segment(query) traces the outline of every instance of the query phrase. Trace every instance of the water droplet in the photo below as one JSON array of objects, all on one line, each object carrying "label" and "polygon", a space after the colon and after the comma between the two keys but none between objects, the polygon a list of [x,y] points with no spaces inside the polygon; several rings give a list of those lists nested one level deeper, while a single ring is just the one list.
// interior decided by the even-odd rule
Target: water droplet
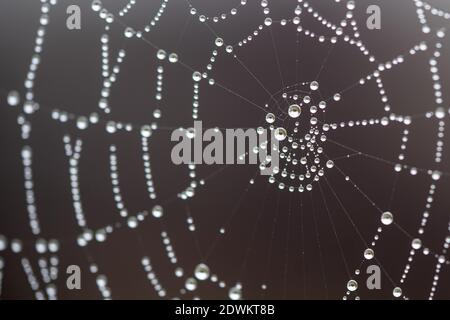
[{"label": "water droplet", "polygon": [[195,137],[195,129],[193,128],[188,128],[186,131],[186,136],[190,139],[196,138]]},{"label": "water droplet", "polygon": [[299,105],[295,104],[294,104],[290,106],[288,110],[288,113],[291,118],[298,118],[301,114],[301,107]]},{"label": "water droplet", "polygon": [[231,300],[240,300],[242,297],[242,291],[240,287],[236,286],[230,288],[229,293],[228,295]]},{"label": "water droplet", "polygon": [[395,287],[393,290],[393,296],[398,298],[399,297],[402,295],[402,289],[399,287]]},{"label": "water droplet", "polygon": [[355,2],[353,1],[348,1],[346,6],[348,10],[354,10],[355,8]]},{"label": "water droplet", "polygon": [[117,129],[116,126],[117,125],[113,122],[111,121],[106,124],[106,131],[109,133],[115,133]]},{"label": "water droplet", "polygon": [[201,263],[202,264],[197,265],[194,272],[195,276],[198,280],[203,280],[201,281],[208,279],[210,275],[210,271],[209,267],[205,264]]},{"label": "water droplet", "polygon": [[48,244],[48,248],[50,252],[54,252],[53,253],[58,251],[59,249],[59,241],[55,239],[50,239],[52,240],[49,240]]},{"label": "water droplet", "polygon": [[369,260],[373,259],[374,255],[374,253],[373,249],[368,248],[368,250],[367,248],[364,252],[364,258],[368,260]]},{"label": "water droplet", "polygon": [[127,27],[124,31],[124,33],[125,37],[130,38],[134,36],[135,34],[135,32],[133,28],[129,27]]},{"label": "water droplet", "polygon": [[416,238],[417,239],[413,239],[411,245],[413,249],[417,250],[421,248],[422,246],[422,241],[420,239]]},{"label": "water droplet", "polygon": [[169,62],[174,63],[178,62],[178,55],[175,53],[171,53],[169,56]]},{"label": "water droplet", "polygon": [[7,97],[7,103],[11,106],[17,106],[20,102],[20,96],[18,92],[16,91],[10,91]]},{"label": "water droplet", "polygon": [[392,224],[394,218],[391,212],[384,212],[381,217],[381,221],[384,225],[388,225]]},{"label": "water droplet", "polygon": [[161,206],[157,205],[155,206],[154,206],[152,210],[152,214],[155,218],[159,218],[162,217],[163,213],[163,208]]},{"label": "water droplet", "polygon": [[311,101],[311,97],[309,96],[304,96],[303,101],[304,103],[309,104]]},{"label": "water droplet", "polygon": [[150,126],[148,125],[144,125],[143,127],[142,125],[140,132],[143,137],[147,138],[151,136],[152,132],[152,130]]},{"label": "water droplet", "polygon": [[98,10],[99,12],[102,7],[102,4],[100,0],[93,0],[91,6],[92,10],[97,12]]},{"label": "water droplet", "polygon": [[11,249],[14,253],[18,253],[22,251],[22,241],[18,239],[13,239],[11,242]]},{"label": "water droplet", "polygon": [[1,235],[0,236],[0,251],[2,251],[6,249],[7,245],[7,240],[5,236]]},{"label": "water droplet", "polygon": [[81,116],[79,117],[78,118],[76,124],[78,129],[83,130],[84,130],[88,127],[89,123],[89,121],[87,117]]},{"label": "water droplet", "polygon": [[321,101],[320,103],[319,101],[319,108],[321,109],[325,109],[326,107],[326,102],[325,101]]},{"label": "water droplet", "polygon": [[437,171],[433,171],[432,175],[432,179],[436,181],[440,179],[441,177],[441,172]]},{"label": "water droplet", "polygon": [[310,89],[313,91],[315,91],[319,89],[319,83],[316,81],[314,81],[310,83]]},{"label": "water droplet", "polygon": [[353,280],[349,280],[347,284],[347,289],[352,292],[357,290],[358,286],[358,285],[357,281]]},{"label": "water droplet", "polygon": [[153,113],[154,118],[158,119],[161,118],[162,113],[160,109],[155,109]]},{"label": "water droplet", "polygon": [[92,113],[89,117],[89,121],[93,124],[94,124],[98,123],[99,119],[99,115],[96,113]]},{"label": "water droplet", "polygon": [[275,129],[275,139],[279,141],[281,141],[285,140],[287,136],[287,132],[286,129],[280,127],[280,128]]},{"label": "water droplet", "polygon": [[34,113],[39,107],[37,103],[35,103],[32,101],[26,101],[23,106],[23,109],[25,113],[30,114]]},{"label": "water droplet", "polygon": [[193,77],[193,80],[197,82],[201,80],[202,76],[200,72],[196,71],[193,74],[192,79]]},{"label": "water droplet", "polygon": [[105,230],[101,229],[102,230],[97,230],[95,234],[95,239],[99,242],[104,242],[106,239],[107,235]]},{"label": "water droplet", "polygon": [[99,275],[98,277],[97,275],[96,282],[99,287],[105,287],[107,284],[107,280],[106,276],[102,275]]},{"label": "water droplet", "polygon": [[268,19],[267,17],[264,21],[264,23],[266,26],[270,26],[272,23],[272,19],[268,17]]},{"label": "water droplet", "polygon": [[443,119],[445,116],[445,109],[442,107],[438,107],[435,112],[435,114],[436,118],[441,119]]},{"label": "water droplet", "polygon": [[166,53],[163,49],[159,49],[157,52],[157,58],[160,60],[164,60],[166,57]]},{"label": "water droplet", "polygon": [[266,116],[266,122],[270,124],[274,123],[276,118],[275,119],[275,115],[272,113],[268,113]]},{"label": "water droplet", "polygon": [[223,44],[224,43],[222,38],[216,38],[215,43],[216,46],[221,47]]},{"label": "water droplet", "polygon": [[37,239],[35,246],[36,251],[41,254],[46,252],[47,248],[47,241],[41,238],[39,239]]},{"label": "water droplet", "polygon": [[183,276],[184,272],[182,268],[180,267],[179,267],[175,269],[175,273],[176,277],[180,277],[179,278]]},{"label": "water droplet", "polygon": [[138,222],[136,217],[132,216],[128,218],[127,223],[128,227],[134,229],[132,228],[136,228],[138,226]]},{"label": "water droplet", "polygon": [[197,287],[197,280],[193,278],[188,278],[185,283],[185,288],[189,291],[194,291]]},{"label": "water droplet", "polygon": [[336,101],[340,101],[341,99],[341,95],[338,93],[336,93],[333,98],[335,102]]}]

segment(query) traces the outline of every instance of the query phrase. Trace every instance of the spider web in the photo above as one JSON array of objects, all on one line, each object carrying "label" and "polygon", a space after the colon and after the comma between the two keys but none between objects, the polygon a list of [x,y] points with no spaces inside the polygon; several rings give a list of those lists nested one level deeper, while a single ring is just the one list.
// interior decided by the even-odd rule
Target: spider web
[{"label": "spider web", "polygon": [[[363,299],[382,298],[419,299],[448,298],[448,249],[450,242],[449,202],[445,197],[450,170],[445,162],[446,121],[450,113],[446,93],[448,44],[446,29],[450,19],[449,5],[414,0],[404,5],[405,22],[417,28],[406,36],[393,33],[400,45],[385,39],[370,42],[378,31],[365,31],[366,6],[360,2],[331,0],[321,5],[306,1],[292,1],[279,5],[272,1],[236,1],[205,6],[199,1],[164,1],[147,4],[142,1],[94,1],[83,9],[83,19],[89,19],[89,30],[67,31],[61,40],[55,30],[64,28],[66,2],[48,0],[40,3],[37,29],[31,49],[31,60],[23,72],[9,71],[12,79],[26,75],[22,87],[14,87],[7,76],[2,81],[2,110],[3,136],[17,135],[17,143],[1,142],[6,153],[2,168],[5,179],[0,247],[0,292],[3,297],[28,297],[30,287],[34,298],[100,297],[191,298],[300,298]],[[189,135],[193,120],[202,120],[205,127],[230,128],[280,127],[288,134],[282,146],[279,172],[270,177],[259,176],[259,166],[168,166],[170,132],[181,129]],[[73,50],[70,40],[96,51],[95,59],[74,65],[88,74],[52,80],[52,73],[67,72],[57,60],[75,61],[86,53]],[[83,289],[75,293],[66,289],[66,266],[76,264],[83,268]],[[366,289],[367,266],[378,265],[382,272],[382,290]],[[398,7],[382,2],[383,26],[393,22]],[[293,119],[288,110],[294,103],[302,109],[299,119]],[[311,150],[302,160],[303,145]],[[17,13],[30,10],[17,4]],[[318,138],[310,144],[310,135]],[[46,47],[57,48],[47,53]]]}]

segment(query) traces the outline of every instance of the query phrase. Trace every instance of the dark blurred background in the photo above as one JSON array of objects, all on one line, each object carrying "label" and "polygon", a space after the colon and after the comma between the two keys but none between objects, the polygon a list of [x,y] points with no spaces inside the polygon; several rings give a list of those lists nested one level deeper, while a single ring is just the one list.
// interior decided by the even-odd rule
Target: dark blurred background
[{"label": "dark blurred background", "polygon": [[[185,280],[208,253],[206,264],[230,287],[241,281],[244,299],[342,299],[348,279],[345,262],[352,273],[359,267],[363,273],[369,262],[362,262],[365,246],[326,182],[321,180],[323,195],[317,187],[310,193],[280,191],[264,177],[256,176],[254,185],[249,185],[249,180],[255,177],[256,166],[198,166],[197,176],[207,181],[188,202],[175,197],[190,183],[187,166],[174,166],[170,159],[170,129],[192,126],[193,72],[179,64],[165,63],[162,102],[155,101],[157,59],[155,49],[140,38],[124,39],[122,23],[114,22],[109,32],[111,60],[122,47],[128,52],[111,92],[111,114],[105,116],[97,106],[102,83],[100,38],[105,24],[91,8],[91,1],[60,0],[52,9],[34,93],[41,110],[31,116],[32,132],[28,143],[33,147],[33,168],[37,206],[43,237],[60,239],[58,293],[60,299],[100,299],[94,276],[88,272],[91,257],[108,280],[114,299],[158,299],[141,265],[141,256],[150,256],[155,272],[169,297],[222,299],[229,293],[210,282],[201,283],[194,294],[179,294]],[[6,102],[7,92],[15,89],[24,94],[23,84],[33,51],[35,34],[39,23],[40,1],[0,0],[0,164],[0,233],[9,239],[18,238],[24,241],[23,253],[15,254],[8,249],[0,253],[5,262],[1,297],[5,299],[34,299],[20,262],[22,255],[31,259],[35,273],[39,274],[33,236],[28,224],[20,153],[23,145],[16,119],[21,107],[9,107]],[[352,85],[377,68],[353,46],[341,41],[334,45],[319,42],[296,32],[296,25],[271,25],[274,45],[268,27],[244,47],[234,46],[234,51],[270,92],[278,92],[285,85],[314,80],[322,67],[319,80],[321,93],[326,98]],[[208,22],[209,27],[190,14],[188,1],[171,0],[157,27],[144,37],[168,52],[177,52],[182,62],[196,70],[204,70],[214,48],[215,32],[228,44],[236,44],[254,31],[264,20],[260,1],[248,0],[247,6],[241,7],[238,0],[217,1],[189,0],[192,5],[209,17],[239,6],[238,14],[218,23]],[[381,209],[392,211],[398,224],[416,238],[431,181],[427,174],[412,176],[405,170],[398,175],[391,164],[359,155],[335,162]],[[389,61],[422,41],[434,45],[436,37],[422,33],[413,0],[358,0],[355,13],[363,42],[379,62]],[[94,230],[121,220],[115,209],[109,174],[109,146],[114,143],[118,149],[120,184],[124,201],[130,213],[151,209],[156,204],[163,204],[165,213],[162,222],[150,217],[136,229],[122,228],[110,235],[105,243],[92,242],[85,248],[77,247],[76,238],[81,233],[74,218],[67,161],[62,138],[66,134],[83,139],[83,148],[80,164],[80,186],[84,209],[90,228]],[[435,110],[429,61],[432,50],[409,57],[405,63],[383,74],[383,80],[393,113],[413,115]],[[243,128],[263,126],[261,110],[221,88],[201,81],[199,98],[199,117],[205,127]],[[138,125],[153,122],[153,110],[161,109],[160,130],[155,131],[150,139],[151,164],[158,198],[153,201],[148,198],[143,171],[139,131],[107,134],[103,123],[80,132],[73,122],[62,124],[50,119],[50,111],[53,107],[84,116],[97,111],[105,121],[110,119]],[[395,163],[400,150],[403,125],[392,124],[386,127],[374,126],[342,129],[330,133],[329,137],[347,146]],[[366,242],[370,243],[379,225],[380,212],[334,168],[326,173],[326,177]],[[372,82],[344,92],[341,101],[329,105],[325,120],[332,122],[377,118],[385,115],[376,84]],[[421,117],[408,127],[410,132],[405,164],[450,173],[449,152],[444,146],[443,162],[437,168],[434,162],[438,120]],[[209,76],[222,85],[261,106],[268,102],[268,94],[230,54],[220,53]],[[389,226],[375,247],[377,260],[398,285],[411,248],[411,239],[394,226]],[[438,181],[430,218],[422,240],[425,246],[439,254],[448,231],[450,204],[448,175]],[[437,259],[417,253],[405,285],[401,285],[404,294],[411,299],[427,299],[431,288]],[[137,5],[120,21],[138,30],[148,23],[160,6],[160,0],[137,1]],[[450,50],[448,38],[442,39],[443,47],[439,67],[446,110],[449,105]],[[329,20],[338,23],[346,12],[344,3],[320,0],[310,1],[313,7]],[[393,285],[383,273],[382,289],[375,292],[364,289],[364,276],[359,278],[361,299],[391,299]],[[297,0],[270,1],[272,20],[292,19]],[[177,278],[165,252],[160,235],[162,229],[167,230],[185,277]],[[73,263],[82,268],[82,290],[69,291],[65,287],[65,268]],[[366,9],[372,3],[382,8],[382,30],[372,31],[366,28]],[[81,6],[82,30],[66,29],[66,9],[71,3]],[[441,271],[435,299],[450,299],[448,266]],[[317,33],[331,34],[305,13],[300,24]],[[332,159],[352,153],[327,142],[324,147]],[[432,30],[450,26],[450,21],[427,14]],[[103,0],[103,5],[115,14],[129,1]],[[429,0],[433,6],[450,11],[450,4],[445,0]],[[188,211],[195,221],[196,232],[189,231],[186,222]],[[342,246],[345,260],[341,256],[330,217]],[[280,62],[282,81],[276,60],[277,53]],[[218,235],[221,227],[226,227],[226,234]]]}]

